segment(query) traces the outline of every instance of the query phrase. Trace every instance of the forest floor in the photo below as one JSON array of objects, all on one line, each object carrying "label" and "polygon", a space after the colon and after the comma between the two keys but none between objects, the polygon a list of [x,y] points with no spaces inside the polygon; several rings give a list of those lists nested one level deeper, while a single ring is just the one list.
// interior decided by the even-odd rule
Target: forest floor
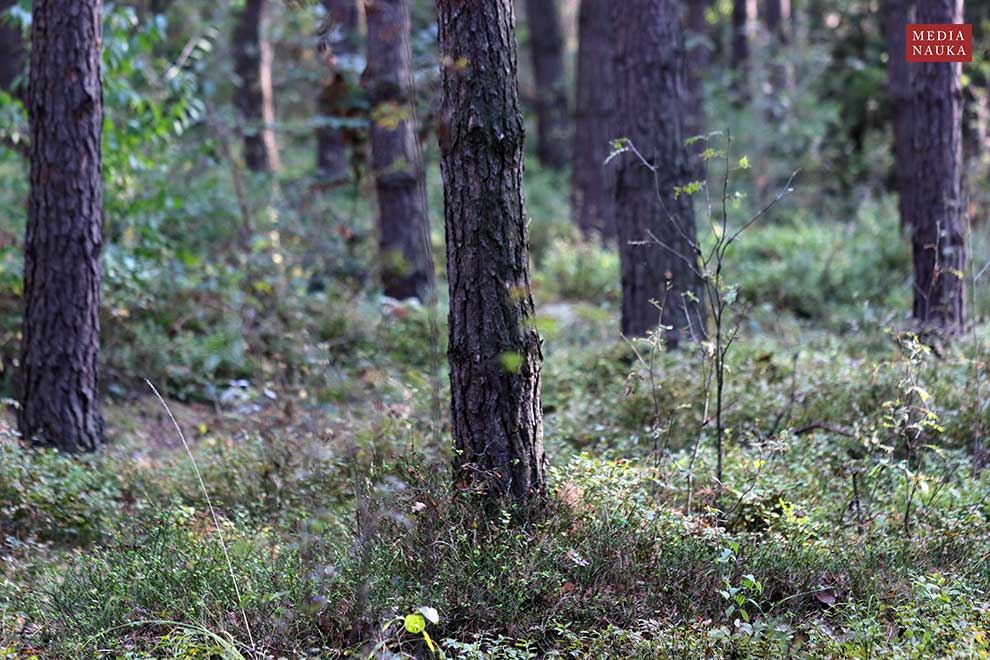
[{"label": "forest floor", "polygon": [[[329,342],[349,358],[325,362],[327,371],[301,386],[232,379],[216,388],[212,400],[169,401],[202,475],[203,488],[164,408],[150,393],[111,398],[106,411],[112,441],[104,451],[80,460],[20,450],[10,432],[0,444],[3,576],[0,582],[0,648],[10,657],[196,657],[342,657],[345,652],[431,654],[423,634],[404,617],[423,612],[429,637],[447,657],[861,657],[984,656],[990,649],[990,476],[976,445],[986,438],[989,328],[933,353],[909,334],[874,327],[831,330],[770,311],[751,310],[729,359],[724,420],[727,437],[724,480],[715,482],[714,428],[703,419],[705,351],[662,352],[615,337],[609,306],[559,300],[539,310],[545,343],[544,404],[552,496],[543,510],[479,514],[471,495],[451,487],[445,408],[435,417],[433,384],[446,402],[444,365],[434,374],[428,311],[416,306],[377,320],[357,314],[364,336]],[[224,538],[217,539],[211,503]]]}]

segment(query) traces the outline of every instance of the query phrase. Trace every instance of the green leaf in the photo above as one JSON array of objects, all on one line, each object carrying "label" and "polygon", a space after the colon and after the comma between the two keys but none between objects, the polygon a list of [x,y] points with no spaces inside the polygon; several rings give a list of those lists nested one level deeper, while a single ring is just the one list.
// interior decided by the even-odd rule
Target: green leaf
[{"label": "green leaf", "polygon": [[693,181],[683,186],[675,186],[674,188],[675,200],[682,194],[691,195],[702,189],[702,182],[698,181]]},{"label": "green leaf", "polygon": [[502,365],[506,372],[514,374],[518,374],[521,370],[523,362],[523,356],[516,352],[509,351],[501,354],[500,359]]},{"label": "green leaf", "polygon": [[619,138],[611,141],[610,144],[612,150],[611,152],[604,162],[604,164],[607,164],[616,157],[629,150],[629,142],[628,138]]},{"label": "green leaf", "polygon": [[424,632],[426,627],[426,620],[422,614],[416,612],[405,616],[403,623],[405,630],[411,634],[419,634]]}]

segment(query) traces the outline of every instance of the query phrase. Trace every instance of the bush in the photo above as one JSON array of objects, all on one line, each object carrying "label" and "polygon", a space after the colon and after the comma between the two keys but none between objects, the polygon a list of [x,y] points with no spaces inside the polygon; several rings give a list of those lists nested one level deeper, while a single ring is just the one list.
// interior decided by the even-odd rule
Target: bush
[{"label": "bush", "polygon": [[619,257],[615,248],[606,248],[596,243],[563,239],[553,241],[544,255],[542,267],[534,278],[537,288],[536,296],[542,304],[554,300],[580,300],[599,304],[616,305],[620,299]]},{"label": "bush", "polygon": [[289,601],[299,595],[304,578],[300,574],[296,555],[279,551],[264,534],[249,534],[228,523],[224,525],[224,535],[242,596],[238,600],[225,557],[208,513],[179,505],[165,512],[110,544],[79,556],[73,566],[43,594],[39,617],[44,624],[43,639],[75,654],[89,655],[94,649],[135,644],[154,646],[171,637],[171,648],[189,643],[181,623],[216,631],[246,645],[248,636],[243,623],[245,615],[252,634],[264,638],[275,638],[290,619]]},{"label": "bush", "polygon": [[766,304],[808,319],[823,321],[837,329],[869,312],[874,319],[883,315],[887,309],[910,308],[910,243],[900,233],[894,201],[889,198],[879,205],[864,204],[854,222],[842,226],[803,219],[799,216],[780,224],[757,224],[742,234],[728,254],[727,281],[739,284],[741,297],[755,305]]},{"label": "bush", "polygon": [[108,464],[107,457],[99,455],[69,457],[53,449],[23,449],[16,442],[0,441],[0,526],[3,534],[22,539],[30,538],[75,543],[86,543],[99,540],[120,520],[118,501],[126,485]]}]

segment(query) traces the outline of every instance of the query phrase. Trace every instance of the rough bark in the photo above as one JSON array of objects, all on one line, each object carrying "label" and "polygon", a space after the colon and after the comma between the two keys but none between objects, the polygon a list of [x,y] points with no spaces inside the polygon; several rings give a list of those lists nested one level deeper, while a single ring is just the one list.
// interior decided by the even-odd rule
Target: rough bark
[{"label": "rough bark", "polygon": [[238,17],[234,33],[235,72],[239,80],[239,85],[235,99],[244,123],[244,160],[250,170],[260,172],[278,170],[279,161],[274,130],[275,115],[271,75],[271,47],[263,32],[264,18],[267,7],[267,0],[246,0],[244,8]]},{"label": "rough bark", "polygon": [[550,167],[559,168],[565,166],[567,159],[568,113],[564,74],[564,40],[557,0],[526,0],[526,12],[536,91],[537,137],[537,154],[541,163]]},{"label": "rough bark", "polygon": [[911,66],[905,60],[906,42],[906,24],[910,22],[912,0],[885,0],[882,6],[885,36],[887,44],[888,58],[886,67],[888,96],[890,107],[895,163],[895,185],[898,196],[901,227],[906,229],[910,212],[911,177],[913,153],[910,134],[912,93],[910,80]]},{"label": "rough bark", "polygon": [[679,21],[678,4],[675,0],[629,0],[611,5],[615,36],[619,135],[628,138],[656,172],[656,177],[632,152],[617,157],[616,218],[618,227],[622,285],[622,332],[629,336],[642,336],[655,329],[662,318],[653,300],[662,304],[667,345],[673,349],[685,337],[699,338],[704,334],[703,285],[697,270],[697,240],[691,196],[674,194],[674,188],[692,179],[682,125],[686,93],[684,40]]},{"label": "rough bark", "polygon": [[26,55],[21,36],[20,28],[4,18],[4,14],[15,4],[15,0],[0,0],[0,89],[24,98],[24,89],[14,90],[13,86],[18,77],[25,73]]},{"label": "rough bark", "polygon": [[[323,120],[337,119],[354,116],[357,105],[356,93],[358,89],[346,61],[358,54],[360,47],[359,22],[359,8],[357,0],[323,0],[327,18],[321,43],[321,54],[324,62],[322,87],[318,103],[320,115]],[[324,178],[333,181],[346,179],[352,158],[350,148],[354,141],[351,131],[342,127],[322,126],[317,131],[317,169]]]},{"label": "rough bark", "polygon": [[32,14],[32,53],[28,111],[31,131],[30,186],[24,260],[24,285],[25,305],[21,359],[19,427],[23,437],[31,444],[53,446],[70,453],[95,449],[103,442],[103,423],[98,400],[99,319],[102,229],[101,141],[103,108],[100,68],[102,37],[102,0],[34,0]]},{"label": "rough bark", "polygon": [[371,113],[370,137],[372,166],[378,200],[378,233],[381,273],[385,295],[400,299],[415,297],[425,300],[433,285],[433,264],[430,248],[428,220],[418,139],[415,131],[409,39],[410,28],[408,0],[367,0],[365,6],[367,21],[367,67],[364,75]]},{"label": "rough bark", "polygon": [[614,130],[615,106],[611,19],[607,0],[582,0],[579,15],[579,39],[577,69],[577,101],[575,111],[575,130],[573,143],[572,202],[573,219],[585,237],[598,236],[607,241],[614,240],[616,235],[613,204],[614,175],[611,168],[604,167],[604,163],[610,152],[610,140],[618,137]]},{"label": "rough bark", "polygon": [[445,203],[445,220],[450,300],[448,357],[450,368],[455,480],[474,484],[489,496],[510,495],[520,500],[545,492],[545,463],[540,389],[541,341],[535,328],[528,255],[528,234],[522,187],[524,128],[518,101],[515,20],[512,0],[465,1],[440,0],[438,21],[441,58],[441,113],[438,129]]},{"label": "rough bark", "polygon": [[[962,92],[960,63],[918,63],[911,65],[912,108],[910,122],[910,136],[913,155],[911,162],[911,193],[908,210],[913,237],[914,293],[914,317],[921,325],[950,333],[962,331],[965,323],[965,219],[962,185]],[[963,0],[925,0],[916,7],[917,23],[963,23]]]}]

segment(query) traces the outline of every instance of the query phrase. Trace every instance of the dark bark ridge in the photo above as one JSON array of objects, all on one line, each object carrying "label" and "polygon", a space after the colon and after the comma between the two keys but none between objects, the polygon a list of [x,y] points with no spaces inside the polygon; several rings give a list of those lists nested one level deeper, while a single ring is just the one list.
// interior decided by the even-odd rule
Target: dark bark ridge
[{"label": "dark bark ridge", "polygon": [[575,108],[575,127],[573,143],[572,193],[573,220],[586,238],[596,235],[606,240],[614,240],[616,235],[613,204],[614,175],[612,169],[603,165],[611,150],[610,141],[616,137],[614,130],[615,107],[611,19],[607,0],[582,0],[579,15],[579,42],[577,72],[577,100]]},{"label": "dark bark ridge", "polygon": [[540,392],[541,342],[533,323],[534,309],[530,285],[527,230],[522,187],[524,128],[518,102],[515,21],[511,0],[477,2],[439,1],[439,39],[441,55],[441,115],[438,128],[445,203],[445,220],[450,298],[448,361],[450,366],[452,425],[455,447],[455,480],[474,484],[490,495],[510,495],[519,501],[545,492],[545,463]]},{"label": "dark bark ridge", "polygon": [[[526,15],[528,24],[534,76],[536,87],[537,141],[537,155],[541,163],[550,167],[561,168],[566,165],[567,153],[568,121],[567,98],[564,77],[564,37],[556,0],[526,0]],[[598,93],[606,93],[605,89]]]},{"label": "dark bark ridge", "polygon": [[23,438],[31,444],[53,446],[70,453],[93,450],[103,442],[104,431],[98,398],[99,320],[102,230],[101,142],[103,107],[100,66],[102,39],[102,0],[34,0],[32,16],[32,54],[28,109],[31,132],[30,163],[30,189],[24,263],[25,309],[21,358],[19,427]]},{"label": "dark bark ridge", "polygon": [[662,323],[670,328],[665,334],[668,347],[675,348],[684,337],[699,339],[705,334],[703,295],[703,283],[699,274],[696,232],[692,197],[675,194],[675,187],[684,185],[692,179],[682,124],[685,89],[684,41],[680,26],[678,3],[673,0],[629,0],[611,5],[616,38],[616,87],[618,98],[618,133],[630,141],[656,171],[656,175],[630,152],[617,157],[616,216],[619,237],[622,289],[622,332],[629,336],[643,336],[656,329],[662,318],[656,302],[663,308]]},{"label": "dark bark ridge", "polygon": [[[911,66],[912,111],[912,161],[911,193],[908,206],[913,234],[914,294],[913,317],[923,325],[950,333],[963,331],[965,323],[966,222],[962,186],[962,92],[960,63],[918,63]],[[926,0],[918,4],[916,20],[920,23],[962,23],[962,0]]]},{"label": "dark bark ridge", "polygon": [[408,0],[369,0],[366,4],[368,35],[367,66],[364,79],[371,110],[370,138],[372,161],[378,204],[378,233],[382,280],[385,294],[398,299],[415,297],[425,301],[432,290],[434,265],[430,251],[429,227],[419,146],[414,124],[412,78],[409,43],[409,15]]}]

